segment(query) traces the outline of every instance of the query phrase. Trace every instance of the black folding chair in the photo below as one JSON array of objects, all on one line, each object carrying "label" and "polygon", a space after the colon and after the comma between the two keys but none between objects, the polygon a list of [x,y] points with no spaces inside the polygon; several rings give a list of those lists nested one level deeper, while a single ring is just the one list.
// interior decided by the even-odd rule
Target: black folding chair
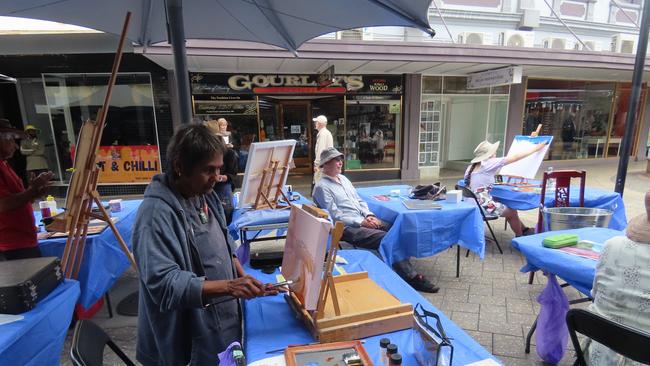
[{"label": "black folding chair", "polygon": [[569,332],[576,354],[577,358],[574,365],[587,366],[576,332],[580,333],[599,343],[600,343],[621,355],[635,361],[645,364],[650,364],[650,333],[621,324],[612,321],[592,312],[582,309],[570,309],[567,314],[566,319]]},{"label": "black folding chair", "polygon": [[102,366],[104,349],[106,345],[128,366],[136,366],[128,357],[110,338],[101,328],[91,321],[87,320],[79,320],[75,326],[70,353],[72,363],[76,366]]},{"label": "black folding chair", "polygon": [[[483,220],[486,224],[491,234],[492,238],[496,245],[500,253],[503,254],[503,251],[489,222],[490,221],[496,220],[500,218],[500,216],[495,214],[486,213],[481,206],[478,200],[478,198],[472,190],[467,187],[456,186],[456,189],[462,189],[463,195],[464,197],[473,199],[479,208],[479,210],[481,213]],[[469,255],[469,249],[466,254],[466,256]]]}]

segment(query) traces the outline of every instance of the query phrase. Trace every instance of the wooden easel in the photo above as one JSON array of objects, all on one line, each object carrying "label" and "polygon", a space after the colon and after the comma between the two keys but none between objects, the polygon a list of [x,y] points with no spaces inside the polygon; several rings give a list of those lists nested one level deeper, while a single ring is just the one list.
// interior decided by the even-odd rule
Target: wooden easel
[{"label": "wooden easel", "polygon": [[[333,276],[340,239],[343,233],[344,227],[343,222],[336,222],[330,233],[331,237],[330,247],[325,263],[318,299],[317,310],[307,311],[296,294],[291,292],[284,297],[294,311],[302,320],[305,325],[319,342],[330,342],[357,339],[403,329],[410,328],[413,323],[412,308],[411,304],[403,304],[397,299],[370,279],[367,272],[360,272]],[[301,205],[304,210],[317,217],[328,217],[322,209],[307,205]],[[330,294],[332,299],[327,299]]]},{"label": "wooden easel", "polygon": [[[74,170],[66,199],[66,211],[54,217],[54,221],[47,227],[48,231],[69,232],[62,259],[63,270],[66,278],[77,278],[83,257],[88,230],[88,224],[90,219],[97,219],[107,222],[135,270],[136,266],[133,256],[102,203],[99,194],[96,189],[99,175],[99,169],[97,163],[97,152],[100,144],[112,93],[122,56],[124,43],[130,19],[132,13],[128,12],[124,24],[114,61],[103,106],[99,109],[96,121],[88,120],[83,124],[79,135],[74,162]],[[92,212],[93,202],[98,206],[99,213]]]},{"label": "wooden easel", "polygon": [[[287,174],[288,166],[284,166],[278,170],[279,160],[270,160],[268,166],[263,171],[258,191],[253,209],[262,209],[264,208],[279,209],[291,208],[291,203],[282,190],[282,179],[278,179],[278,183],[274,185],[278,173],[279,177],[283,177]],[[278,200],[281,196],[288,205],[281,205]],[[275,187],[275,194],[271,198],[271,189]]]}]

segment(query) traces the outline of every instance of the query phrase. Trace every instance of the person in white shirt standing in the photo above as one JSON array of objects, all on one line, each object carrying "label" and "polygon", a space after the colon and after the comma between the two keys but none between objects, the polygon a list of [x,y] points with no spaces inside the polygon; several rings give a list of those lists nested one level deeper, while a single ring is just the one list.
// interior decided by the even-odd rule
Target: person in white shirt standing
[{"label": "person in white shirt standing", "polygon": [[326,128],[328,121],[325,115],[320,115],[313,119],[314,123],[315,123],[315,127],[318,131],[315,148],[314,173],[313,183],[312,187],[320,180],[322,176],[322,172],[320,168],[320,157],[322,152],[327,149],[333,147],[333,138],[331,132]]}]

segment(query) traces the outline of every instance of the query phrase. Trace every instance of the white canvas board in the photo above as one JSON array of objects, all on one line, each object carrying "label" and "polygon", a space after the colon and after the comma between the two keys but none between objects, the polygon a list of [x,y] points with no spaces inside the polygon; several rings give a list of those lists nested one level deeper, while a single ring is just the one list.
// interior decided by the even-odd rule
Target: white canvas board
[{"label": "white canvas board", "polygon": [[[278,141],[272,141],[253,143],[250,146],[247,162],[242,183],[242,187],[237,206],[240,208],[252,206],[255,202],[261,182],[264,169],[266,169],[271,161],[275,160],[279,161],[278,168],[275,179],[271,184],[273,187],[270,192],[269,196],[272,200],[278,190],[274,187],[284,187],[288,175],[289,169],[286,170],[285,174],[281,174],[283,167],[288,166],[292,158],[296,142],[295,140],[280,140]],[[267,184],[270,182],[270,170],[265,179]]]},{"label": "white canvas board", "polygon": [[553,136],[541,136],[533,137],[520,135],[516,135],[506,156],[511,156],[526,151],[530,151],[534,145],[538,143],[547,142],[546,146],[541,150],[536,152],[531,155],[516,162],[506,165],[501,169],[499,174],[506,176],[522,177],[529,179],[534,179],[548,150],[553,139]]},{"label": "white canvas board", "polygon": [[299,205],[293,205],[291,209],[282,265],[282,274],[286,280],[294,281],[290,288],[302,302],[306,310],[316,310],[318,303],[318,298],[322,280],[326,249],[332,224],[328,220],[316,217],[306,211]]}]

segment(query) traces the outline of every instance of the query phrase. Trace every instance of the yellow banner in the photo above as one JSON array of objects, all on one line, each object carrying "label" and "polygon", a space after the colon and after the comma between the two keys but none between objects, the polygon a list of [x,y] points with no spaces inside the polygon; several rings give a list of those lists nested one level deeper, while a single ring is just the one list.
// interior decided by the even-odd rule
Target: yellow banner
[{"label": "yellow banner", "polygon": [[161,172],[159,157],[158,147],[150,145],[141,145],[137,146],[100,146],[98,153],[99,174],[98,183],[148,183],[154,175]]}]

